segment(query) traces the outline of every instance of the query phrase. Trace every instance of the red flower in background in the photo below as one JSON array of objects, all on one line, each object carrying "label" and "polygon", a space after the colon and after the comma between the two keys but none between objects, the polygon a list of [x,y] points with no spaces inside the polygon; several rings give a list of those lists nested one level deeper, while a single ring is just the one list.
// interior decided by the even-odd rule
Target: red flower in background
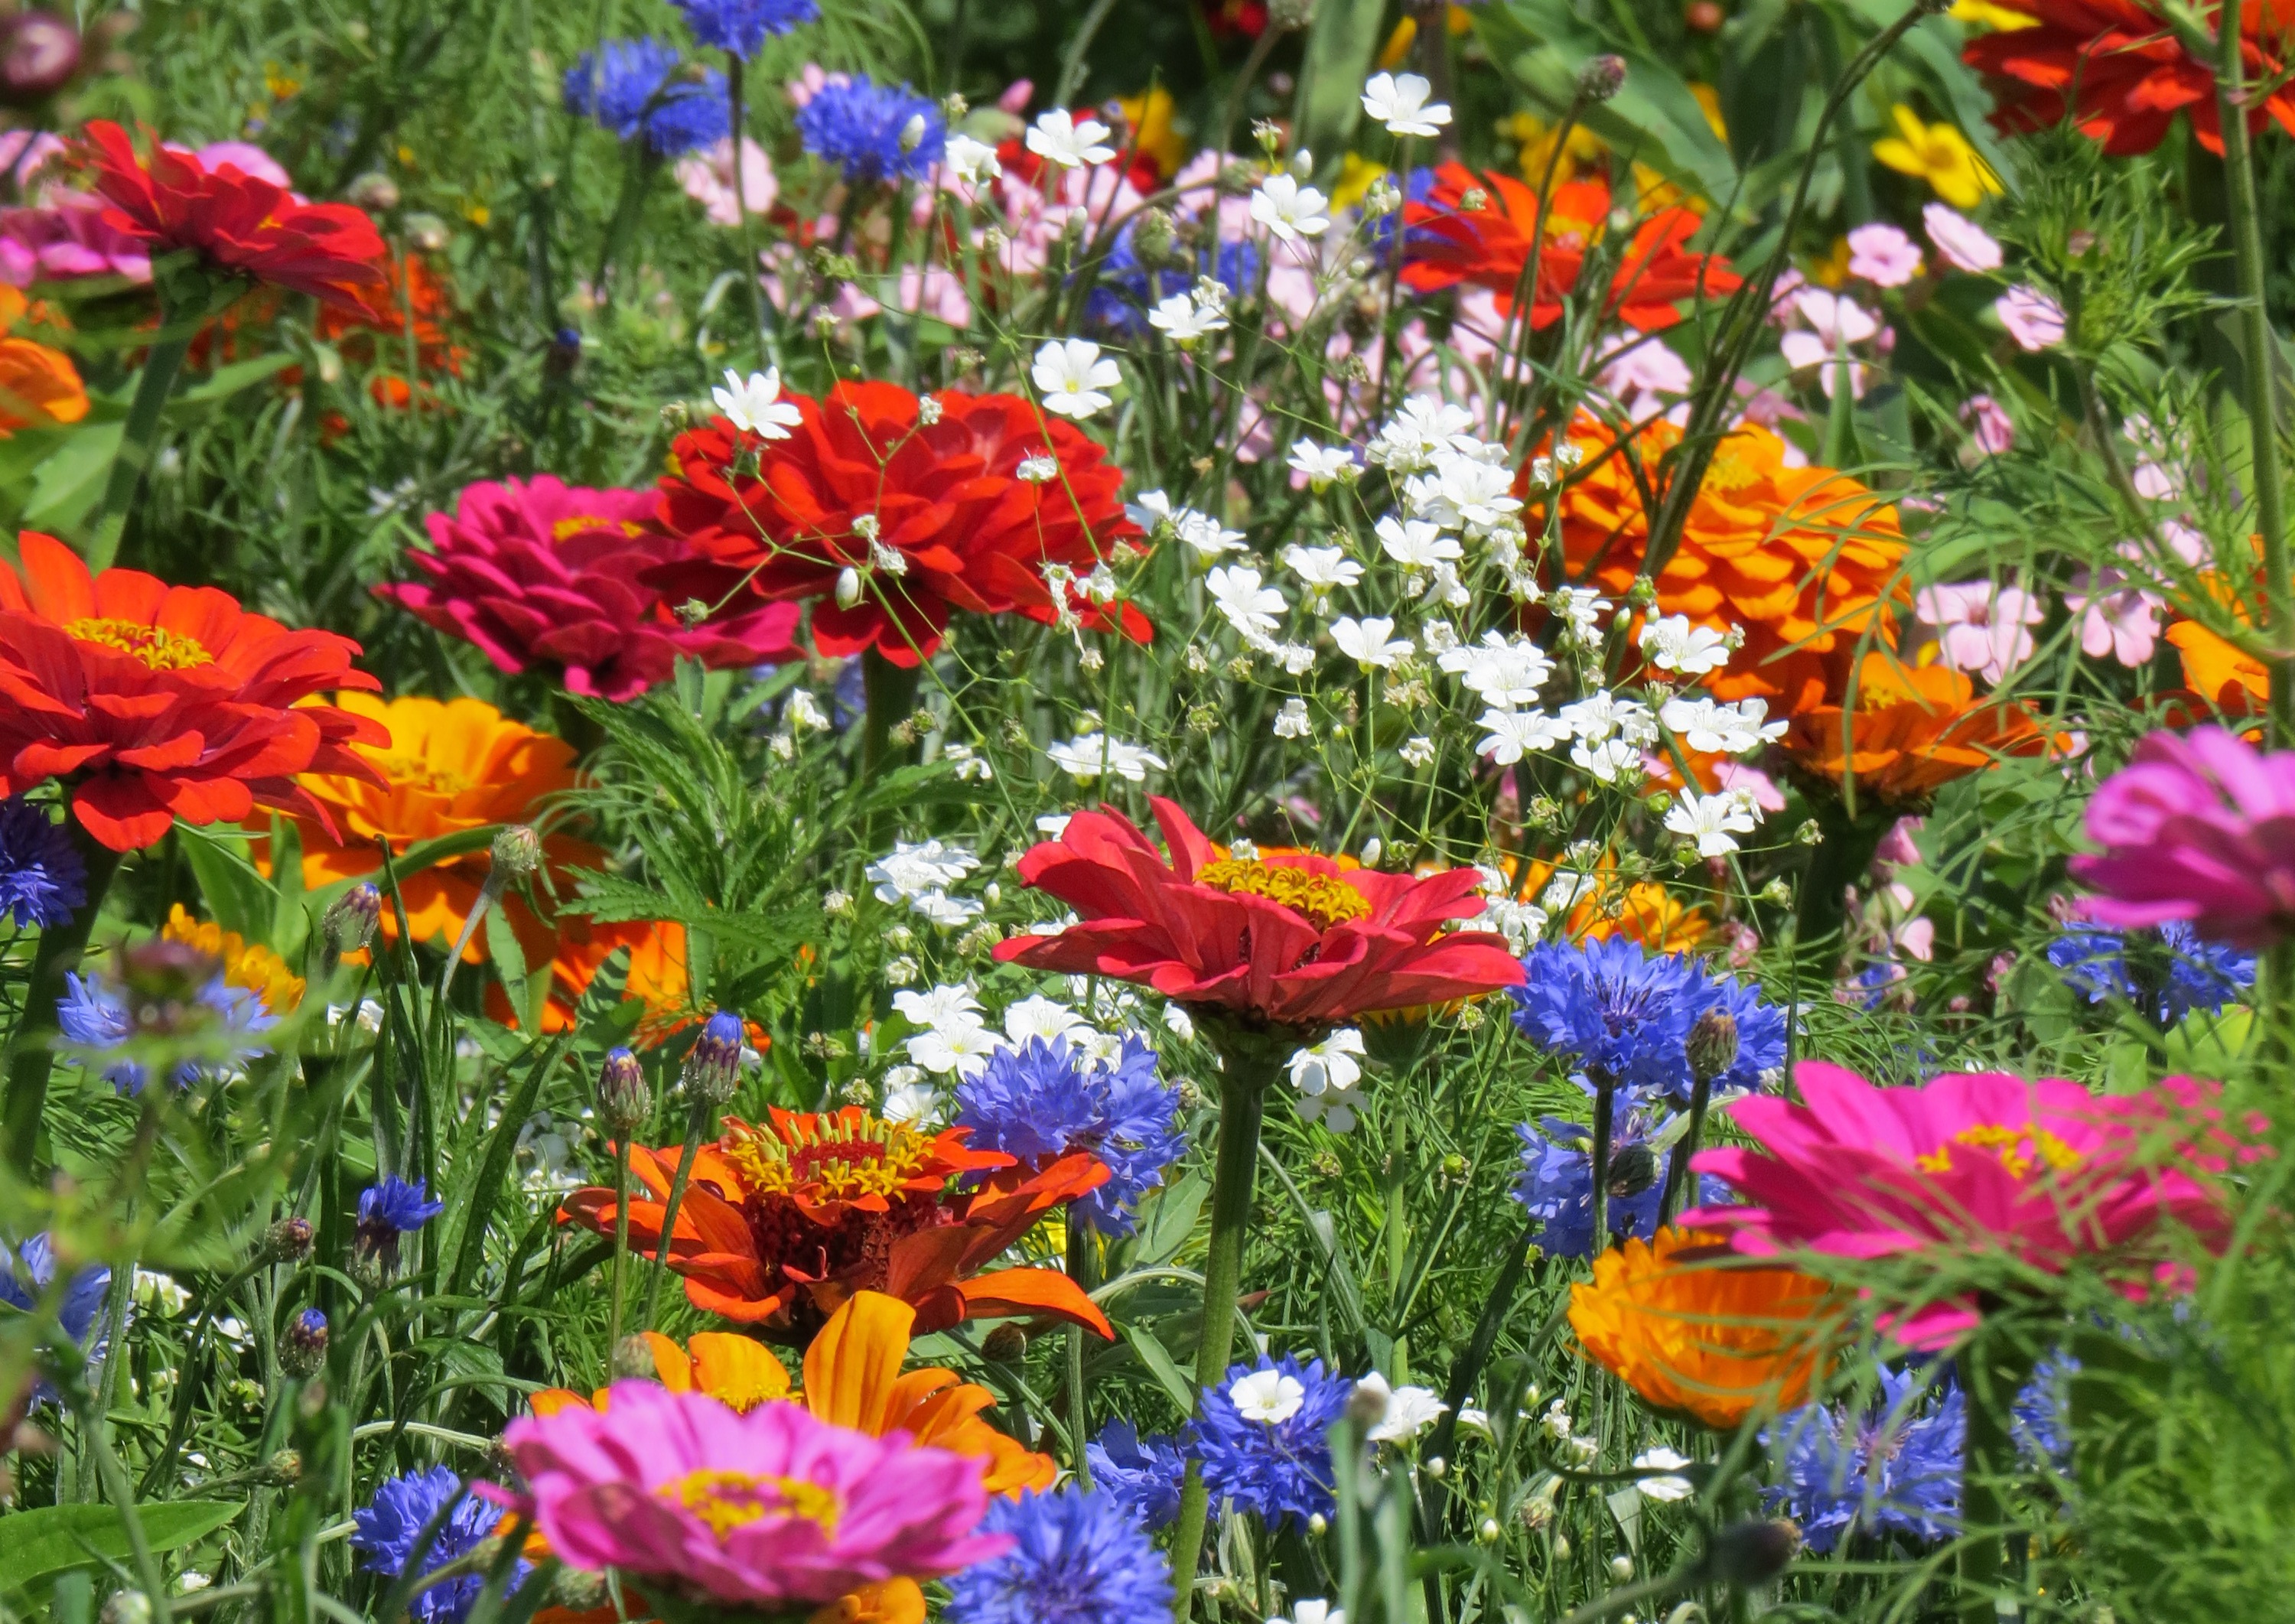
[{"label": "red flower in background", "polygon": [[[1502,312],[1512,311],[1536,237],[1540,263],[1530,286],[1532,329],[1542,330],[1561,317],[1564,298],[1576,290],[1588,254],[1607,228],[1613,192],[1600,179],[1572,181],[1556,187],[1540,237],[1538,192],[1499,175],[1481,175],[1452,162],[1440,167],[1426,198],[1406,204],[1404,283],[1417,292],[1433,292],[1464,282],[1491,290]],[[1640,222],[1613,277],[1605,313],[1646,332],[1672,325],[1679,317],[1676,306],[1685,300],[1732,293],[1742,282],[1724,257],[1690,252],[1684,246],[1702,223],[1688,208],[1669,206]],[[1487,200],[1480,210],[1465,209],[1466,193],[1480,190]]]},{"label": "red flower in background", "polygon": [[[1964,61],[1992,78],[2001,109],[1995,120],[2011,131],[2043,128],[2061,123],[2068,115],[2113,157],[2149,153],[2163,141],[2177,111],[2187,112],[2201,146],[2218,155],[2223,150],[2213,67],[2188,53],[2161,13],[2131,0],[1999,0],[2000,5],[2034,19],[2033,26],[2004,29],[1975,39],[1964,49]],[[2295,135],[2295,86],[2287,84],[2288,65],[2257,42],[2285,33],[2291,21],[2252,0],[2242,8],[2244,79],[2248,86],[2272,85],[2269,94],[2252,97],[2249,128],[2259,131],[2267,117]],[[2199,15],[2211,22],[2221,10],[2201,5]]]},{"label": "red flower in background", "polygon": [[1270,17],[1267,0],[1200,0],[1201,10],[1214,38],[1257,40],[1266,30]]},{"label": "red flower in background", "polygon": [[795,657],[799,609],[791,603],[756,604],[737,616],[688,629],[641,575],[685,555],[678,543],[646,526],[657,502],[652,492],[576,488],[544,474],[531,481],[478,482],[461,492],[454,516],[433,512],[425,520],[435,549],[406,555],[429,580],[377,586],[376,592],[437,628],[474,642],[500,669],[515,674],[536,665],[559,668],[570,692],[625,702],[667,677],[681,653],[713,667],[777,663]]},{"label": "red flower in background", "polygon": [[1524,971],[1500,935],[1445,929],[1482,912],[1482,874],[1468,869],[1414,877],[1351,867],[1310,853],[1269,853],[1250,860],[1226,857],[1167,799],[1149,800],[1172,855],[1168,862],[1133,824],[1114,811],[1082,812],[1071,818],[1059,840],[1033,846],[1017,865],[1022,879],[1075,908],[1082,919],[1056,934],[1016,936],[995,948],[996,959],[1048,971],[1107,975],[1142,983],[1180,1003],[1229,1008],[1281,1026],[1312,1027],[1345,1023],[1361,1015],[1443,1002],[1522,983]]},{"label": "red flower in background", "polygon": [[325,818],[294,775],[311,771],[380,782],[352,744],[388,745],[388,734],[371,720],[310,698],[328,690],[377,690],[377,681],[350,666],[360,646],[331,632],[289,630],[214,589],[174,587],[142,572],[112,568],[93,576],[77,553],[52,537],[27,531],[19,538],[22,574],[0,561],[0,796],[16,794],[53,777],[67,782],[75,815],[94,837],[117,852],[141,849],[163,838],[176,816],[196,825],[245,820],[257,805]]},{"label": "red flower in background", "polygon": [[90,122],[83,154],[93,167],[94,188],[113,206],[103,215],[106,224],[157,252],[193,249],[212,267],[304,294],[358,314],[372,315],[384,308],[388,288],[385,246],[366,213],[347,205],[304,203],[284,188],[225,161],[211,170],[192,154],[154,143],[148,165],[139,162],[126,131],[108,120]]},{"label": "red flower in background", "polygon": [[[770,603],[814,600],[812,641],[823,656],[849,655],[872,646],[894,665],[913,666],[936,649],[952,611],[1021,614],[1048,624],[1073,623],[1147,641],[1153,629],[1134,608],[1096,602],[1081,585],[1117,542],[1141,536],[1118,499],[1123,476],[1090,438],[1016,396],[946,391],[933,396],[938,420],[925,422],[918,396],[890,383],[839,383],[825,401],[792,397],[802,419],[784,440],[759,441],[721,418],[679,437],[671,453],[681,471],[662,482],[658,520],[690,555],[648,573],[667,598],[721,603],[747,595]],[[1045,570],[1056,565],[1068,575],[1057,598]],[[737,472],[736,459],[754,452],[755,473]],[[837,600],[842,576],[850,604]]]}]

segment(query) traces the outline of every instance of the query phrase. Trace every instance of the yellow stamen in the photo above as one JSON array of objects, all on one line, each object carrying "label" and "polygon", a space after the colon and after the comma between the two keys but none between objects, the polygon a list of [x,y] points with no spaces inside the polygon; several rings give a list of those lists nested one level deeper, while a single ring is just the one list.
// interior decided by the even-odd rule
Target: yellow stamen
[{"label": "yellow stamen", "polygon": [[378,768],[393,787],[417,788],[445,797],[462,794],[473,787],[464,777],[418,756],[391,754],[374,757]]},{"label": "yellow stamen", "polygon": [[596,531],[610,531],[617,529],[626,535],[634,535],[640,533],[641,526],[633,521],[610,519],[599,515],[573,515],[556,520],[552,526],[552,540],[560,543],[574,536]]},{"label": "yellow stamen", "polygon": [[890,1196],[914,1177],[931,1155],[931,1142],[910,1128],[865,1115],[849,1130],[834,1115],[822,1115],[798,1130],[804,1136],[796,1146],[787,1145],[775,1134],[739,1125],[723,1142],[723,1152],[755,1189],[779,1194],[803,1192],[813,1200],[850,1201],[871,1196]]},{"label": "yellow stamen", "polygon": [[2080,1165],[2082,1155],[2050,1131],[2034,1125],[2018,1126],[1982,1122],[1960,1130],[1934,1152],[1914,1158],[1915,1168],[1926,1172],[1943,1173],[1951,1169],[1951,1146],[1955,1144],[1997,1152],[2000,1166],[2019,1180],[2028,1178],[2044,1163],[2051,1171],[2066,1172]]},{"label": "yellow stamen", "polygon": [[1197,872],[1196,882],[1231,894],[1261,896],[1298,912],[1324,930],[1368,915],[1371,910],[1369,901],[1337,876],[1320,875],[1303,869],[1267,864],[1254,860],[1228,859],[1208,864]]},{"label": "yellow stamen", "polygon": [[659,1496],[697,1516],[722,1543],[735,1530],[770,1517],[811,1522],[825,1533],[833,1532],[842,1511],[840,1498],[831,1490],[802,1480],[723,1469],[698,1469],[657,1489]]},{"label": "yellow stamen", "polygon": [[193,638],[139,622],[118,618],[84,617],[67,623],[63,629],[74,640],[95,644],[132,656],[153,670],[180,670],[212,664],[213,656]]}]

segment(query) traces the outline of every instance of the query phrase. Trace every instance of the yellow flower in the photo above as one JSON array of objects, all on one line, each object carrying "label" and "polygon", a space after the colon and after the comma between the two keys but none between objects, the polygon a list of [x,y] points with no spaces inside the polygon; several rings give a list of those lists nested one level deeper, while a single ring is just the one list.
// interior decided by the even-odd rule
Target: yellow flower
[{"label": "yellow flower", "polygon": [[[1542,184],[1554,152],[1556,132],[1546,122],[1527,112],[1516,112],[1498,124],[1499,134],[1515,143],[1520,149],[1519,166],[1523,174],[1533,185]],[[1595,165],[1603,158],[1607,150],[1599,138],[1581,125],[1572,125],[1556,175],[1557,184],[1573,179],[1580,168]]]},{"label": "yellow flower", "polygon": [[1831,248],[1823,257],[1809,262],[1806,267],[1806,274],[1810,282],[1830,289],[1837,289],[1848,282],[1850,249],[1845,235],[1835,238]]},{"label": "yellow flower", "polygon": [[1173,125],[1174,102],[1168,91],[1157,84],[1138,96],[1116,99],[1131,129],[1139,151],[1152,159],[1161,175],[1168,179],[1184,164],[1188,156],[1188,143]]},{"label": "yellow flower", "polygon": [[1946,122],[1925,126],[1911,109],[1901,103],[1892,107],[1892,116],[1900,135],[1876,141],[1872,150],[1876,159],[1889,167],[1923,179],[1944,202],[1962,210],[1974,208],[1987,194],[2002,192],[2000,181],[1956,127]]},{"label": "yellow flower", "polygon": [[1329,207],[1335,211],[1360,203],[1375,182],[1391,173],[1388,167],[1350,151],[1344,157],[1341,175],[1331,193]]},{"label": "yellow flower", "polygon": [[[1391,71],[1404,64],[1416,40],[1417,26],[1416,17],[1406,14],[1396,26],[1381,52],[1377,64],[1379,69]],[[1464,6],[1453,3],[1447,11],[1448,32],[1454,37],[1466,35],[1472,28],[1472,17]]]},{"label": "yellow flower", "polygon": [[1946,14],[1966,25],[2000,31],[2011,30],[2038,26],[2039,19],[2028,13],[1989,3],[1989,0],[1956,0]]},{"label": "yellow flower", "polygon": [[173,906],[170,917],[159,934],[167,941],[184,944],[222,964],[225,983],[255,992],[271,1015],[282,1017],[298,1007],[305,988],[305,979],[292,975],[280,956],[263,945],[247,943],[235,933],[225,931],[213,922],[194,921],[180,903]]}]

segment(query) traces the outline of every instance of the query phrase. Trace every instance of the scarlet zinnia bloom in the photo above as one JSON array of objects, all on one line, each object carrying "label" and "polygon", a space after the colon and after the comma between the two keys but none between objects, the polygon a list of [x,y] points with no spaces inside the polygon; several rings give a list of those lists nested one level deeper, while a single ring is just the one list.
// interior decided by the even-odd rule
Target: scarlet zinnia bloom
[{"label": "scarlet zinnia bloom", "polygon": [[1362,1015],[1444,1002],[1522,983],[1524,973],[1499,934],[1445,929],[1482,912],[1482,875],[1469,869],[1419,876],[1384,873],[1309,853],[1271,853],[1246,860],[1223,856],[1174,803],[1152,796],[1149,802],[1171,853],[1168,861],[1130,820],[1110,808],[1075,813],[1057,842],[1037,844],[1019,861],[1020,877],[1077,910],[1082,920],[1053,935],[1019,935],[997,946],[995,957],[1041,970],[1111,976],[1141,983],[1180,1003],[1223,1009],[1277,1026],[1311,1028],[1347,1023]]},{"label": "scarlet zinnia bloom", "polygon": [[[2052,126],[2070,115],[2075,124],[2115,157],[2151,152],[2163,141],[2177,111],[2188,112],[2200,143],[2219,156],[2223,150],[2213,64],[2191,55],[2160,12],[2131,0],[1997,0],[2002,8],[2033,19],[2033,26],[2005,29],[1979,37],[1964,47],[1964,61],[1991,78],[2003,110],[1997,118],[2005,128],[2025,130]],[[2274,87],[2252,100],[2249,120],[2251,134],[2269,118],[2295,134],[2295,88],[2286,84],[2288,66],[2259,41],[2276,42],[2290,24],[2278,7],[2250,1],[2242,10],[2243,82]],[[2202,20],[2219,18],[2221,6],[2201,6]]]},{"label": "scarlet zinnia bloom", "polygon": [[1680,1412],[1718,1429],[1732,1430],[1755,1411],[1775,1413],[1801,1405],[1825,1351],[1832,1288],[1819,1280],[1784,1269],[1750,1269],[1730,1257],[1718,1235],[1666,1228],[1650,1244],[1633,1237],[1595,1260],[1593,1280],[1572,1285],[1568,1318],[1587,1354],[1659,1409]]},{"label": "scarlet zinnia bloom", "polygon": [[[1791,712],[1819,699],[1825,685],[1822,654],[1855,642],[1883,605],[1908,596],[1898,577],[1906,551],[1892,506],[1857,481],[1827,468],[1786,466],[1784,442],[1768,428],[1746,422],[1719,444],[1689,510],[1678,545],[1657,577],[1656,615],[1679,615],[1718,632],[1744,627],[1745,645],[1707,685],[1721,698],[1763,698],[1775,711]],[[1584,419],[1571,437],[1585,462],[1559,498],[1567,577],[1622,597],[1643,568],[1651,522],[1632,469],[1604,428]],[[1679,428],[1661,420],[1638,437],[1634,453],[1646,476],[1681,438]],[[1533,534],[1544,514],[1530,513]]]},{"label": "scarlet zinnia bloom", "polygon": [[294,779],[313,771],[371,783],[375,774],[352,747],[380,742],[381,730],[347,708],[306,702],[329,688],[374,689],[375,680],[350,666],[359,645],[329,632],[289,630],[215,589],[173,587],[143,572],[112,568],[93,576],[77,553],[52,537],[27,531],[19,537],[21,573],[0,561],[0,796],[19,794],[51,777],[67,782],[75,815],[94,837],[117,852],[140,849],[161,839],[176,816],[197,825],[243,820],[259,805],[324,820],[324,814]]},{"label": "scarlet zinnia bloom", "polygon": [[[839,383],[825,401],[792,397],[802,420],[784,439],[764,441],[721,418],[679,437],[672,451],[680,473],[663,481],[659,520],[692,554],[650,573],[670,600],[814,601],[812,638],[821,655],[849,655],[872,646],[893,665],[913,667],[937,648],[952,610],[980,614],[1018,613],[1046,624],[1074,623],[1147,641],[1149,623],[1131,605],[1102,605],[1080,586],[1117,543],[1141,536],[1118,499],[1123,476],[1085,435],[1014,396],[936,394],[937,421],[924,422],[918,396],[890,383]],[[836,597],[846,573],[860,593],[846,608]],[[1045,575],[1053,565],[1074,577],[1055,593]],[[756,456],[754,476],[734,469],[744,453]]]},{"label": "scarlet zinnia bloom", "polygon": [[[686,1297],[697,1307],[803,1342],[856,1291],[882,1291],[913,1306],[919,1331],[941,1330],[969,1318],[1049,1315],[1114,1334],[1097,1306],[1063,1272],[1030,1267],[978,1273],[1049,1212],[1105,1182],[1108,1170],[1096,1156],[1076,1152],[1025,1174],[1009,1155],[968,1149],[960,1127],[931,1136],[848,1106],[832,1114],[792,1114],[775,1107],[763,1128],[728,1116],[723,1138],[698,1153],[669,1247],[669,1267],[684,1277]],[[631,1244],[657,1253],[666,1203],[681,1148],[631,1147],[631,1168],[649,1193],[629,1203]],[[601,1234],[614,1233],[616,1204],[612,1189],[589,1187],[571,1194],[563,1215]]]},{"label": "scarlet zinnia bloom", "polygon": [[1794,714],[1781,747],[1800,771],[1838,785],[1852,776],[1858,796],[1870,796],[1885,804],[1919,802],[1946,783],[1994,765],[2002,755],[2030,756],[2048,750],[2052,739],[2026,705],[1996,698],[1976,699],[1969,676],[1940,665],[1909,667],[1890,654],[1876,652],[1865,657],[1849,711],[1837,692]]},{"label": "scarlet zinnia bloom", "polygon": [[[1402,282],[1416,291],[1432,292],[1464,282],[1491,290],[1501,312],[1511,312],[1536,238],[1540,262],[1530,283],[1532,330],[1542,330],[1561,318],[1564,299],[1576,290],[1587,257],[1607,227],[1613,200],[1608,182],[1597,178],[1569,182],[1556,187],[1541,238],[1538,233],[1540,195],[1535,189],[1500,175],[1477,173],[1451,162],[1440,167],[1425,200],[1406,204]],[[1742,282],[1723,257],[1694,253],[1685,247],[1702,222],[1685,207],[1659,208],[1638,224],[1613,275],[1604,314],[1647,332],[1673,325],[1684,301],[1732,293]],[[1477,212],[1465,210],[1467,192],[1481,191],[1488,200]]]},{"label": "scarlet zinnia bloom", "polygon": [[210,267],[304,294],[362,315],[380,310],[388,283],[384,245],[369,216],[350,205],[303,203],[284,187],[247,174],[227,160],[211,169],[196,155],[155,143],[147,165],[138,160],[127,133],[117,124],[97,119],[87,126],[84,156],[92,166],[93,187],[113,206],[104,215],[106,224],[158,252],[194,249]]},{"label": "scarlet zinnia bloom", "polygon": [[374,591],[437,628],[473,641],[500,669],[515,674],[535,665],[556,668],[571,692],[625,702],[667,678],[680,654],[715,667],[779,663],[795,657],[799,609],[792,603],[755,604],[739,616],[687,629],[641,575],[686,555],[681,544],[647,526],[656,502],[652,492],[573,487],[544,474],[530,481],[478,482],[461,492],[455,514],[430,513],[426,520],[434,550],[407,554],[429,580],[378,586]]}]

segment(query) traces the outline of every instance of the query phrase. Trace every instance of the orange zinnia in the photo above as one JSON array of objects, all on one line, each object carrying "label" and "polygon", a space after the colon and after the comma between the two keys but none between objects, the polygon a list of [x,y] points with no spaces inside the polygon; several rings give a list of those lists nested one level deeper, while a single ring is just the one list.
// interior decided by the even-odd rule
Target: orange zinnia
[{"label": "orange zinnia", "polygon": [[[727,1116],[723,1138],[698,1153],[667,1253],[694,1306],[804,1342],[858,1291],[882,1291],[911,1305],[924,1331],[942,1330],[969,1318],[1047,1315],[1073,1321],[1112,1339],[1112,1328],[1092,1301],[1063,1272],[1024,1266],[979,1273],[1051,1211],[1098,1187],[1109,1176],[1105,1163],[1084,1152],[1060,1156],[1031,1174],[1006,1155],[968,1148],[968,1129],[950,1128],[933,1136],[872,1116],[856,1106],[815,1115],[773,1109],[764,1128]],[[682,1147],[631,1147],[631,1170],[648,1191],[629,1204],[630,1245],[651,1255],[660,1250],[666,1201]],[[617,1203],[611,1188],[589,1186],[568,1196],[560,1215],[604,1236],[614,1232]]]},{"label": "orange zinnia", "polygon": [[[1596,872],[1579,885],[1563,922],[1564,934],[1572,943],[1621,936],[1659,953],[1694,950],[1711,931],[1711,921],[1702,909],[1681,902],[1662,884],[1649,880],[1626,884],[1618,877],[1616,853],[1606,851],[1597,862]],[[1530,861],[1515,891],[1518,899],[1539,906],[1556,871],[1555,863],[1541,860]]]},{"label": "orange zinnia", "polygon": [[[61,352],[25,337],[0,337],[0,438],[25,427],[78,422],[86,417],[90,405],[83,384],[70,358]],[[22,291],[0,283],[0,330],[11,328],[27,314],[30,305]]]},{"label": "orange zinnia", "polygon": [[2164,635],[2177,649],[2186,688],[2217,712],[2230,718],[2261,714],[2267,706],[2271,676],[2265,663],[2195,620],[2175,621]]},{"label": "orange zinnia", "polygon": [[1920,801],[1948,782],[1991,766],[2003,755],[2028,756],[2045,753],[2052,741],[2038,718],[2022,703],[1995,698],[1977,700],[1969,676],[1940,665],[1907,666],[1889,653],[1873,652],[1861,661],[1850,712],[1836,693],[1793,715],[1781,747],[1801,771],[1837,785],[1852,779],[1857,793],[1889,804]]},{"label": "orange zinnia", "polygon": [[378,686],[349,664],[359,645],[329,632],[289,630],[215,589],[173,587],[143,572],[114,568],[93,575],[78,554],[53,538],[28,531],[19,537],[20,572],[0,560],[0,796],[15,795],[53,777],[67,785],[74,816],[99,843],[118,853],[156,844],[179,817],[196,825],[245,820],[259,806],[290,812],[323,827],[328,814],[295,779],[314,771],[363,782],[374,771],[356,750],[380,740],[380,728],[351,706],[314,703],[324,690]]},{"label": "orange zinnia", "polygon": [[1669,1227],[1648,1244],[1631,1238],[1595,1260],[1593,1280],[1572,1285],[1569,1318],[1585,1353],[1657,1408],[1687,1416],[1717,1429],[1732,1430],[1755,1412],[1774,1413],[1801,1405],[1825,1360],[1832,1334],[1832,1289],[1824,1282],[1785,1269],[1736,1264],[1717,1236]]},{"label": "orange zinnia", "polygon": [[281,957],[264,944],[250,943],[215,923],[194,920],[180,903],[176,903],[159,934],[164,940],[186,945],[222,966],[225,983],[254,992],[272,1016],[282,1017],[298,1007],[306,987],[305,978],[293,975]]},{"label": "orange zinnia", "polygon": [[[1883,605],[1908,596],[1898,575],[1907,552],[1892,506],[1855,479],[1825,468],[1785,466],[1785,443],[1768,429],[1747,422],[1730,432],[1718,446],[1670,558],[1657,575],[1656,615],[1680,615],[1719,632],[1743,627],[1746,644],[1707,685],[1724,700],[1759,697],[1786,714],[1815,700],[1823,689],[1820,656],[1866,631]],[[1582,418],[1571,440],[1584,453],[1584,470],[1561,495],[1561,529],[1567,577],[1622,598],[1643,567],[1650,526],[1634,470],[1604,427]],[[1661,420],[1639,434],[1633,448],[1646,477],[1682,437],[1679,428]],[[1531,528],[1535,535],[1543,512],[1531,513]]]}]

